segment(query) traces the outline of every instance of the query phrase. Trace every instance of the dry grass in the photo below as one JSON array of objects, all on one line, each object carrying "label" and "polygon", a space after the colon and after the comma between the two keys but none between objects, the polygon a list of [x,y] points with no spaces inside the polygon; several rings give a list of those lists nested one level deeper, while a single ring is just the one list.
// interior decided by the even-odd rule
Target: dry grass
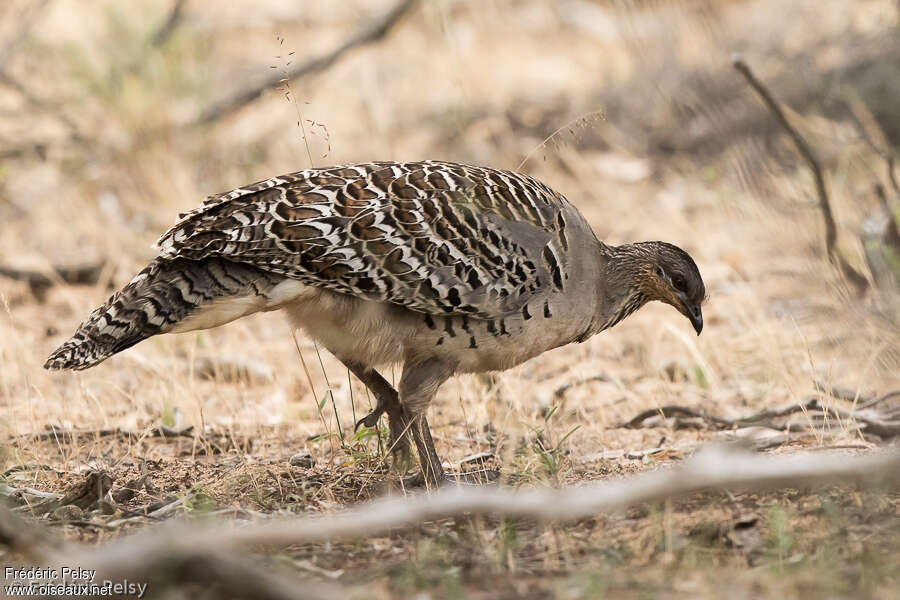
[{"label": "dry grass", "polygon": [[[694,429],[614,427],[644,409],[675,403],[730,417],[802,399],[821,381],[867,395],[900,388],[900,303],[890,292],[854,299],[823,256],[822,229],[810,179],[775,129],[737,136],[730,124],[755,113],[750,91],[739,105],[699,94],[686,75],[740,87],[740,78],[729,70],[729,52],[739,49],[765,79],[799,70],[799,83],[820,90],[818,75],[836,69],[850,40],[877,40],[895,31],[896,5],[888,0],[778,2],[774,0],[637,3],[498,1],[488,3],[426,2],[380,44],[351,54],[321,75],[291,84],[304,118],[327,125],[328,139],[306,130],[310,153],[295,126],[298,108],[276,92],[211,128],[181,127],[212,101],[267,75],[278,54],[314,55],[328,49],[387,4],[362,0],[333,4],[258,0],[211,12],[201,3],[189,3],[183,21],[168,44],[156,49],[144,42],[165,16],[165,3],[116,4],[55,0],[5,69],[42,101],[40,109],[9,85],[0,85],[0,148],[23,150],[0,161],[0,265],[46,270],[51,265],[104,262],[100,283],[89,287],[55,285],[39,303],[24,283],[0,278],[0,427],[11,437],[1,463],[11,484],[58,491],[88,467],[107,468],[120,483],[148,473],[156,491],[144,490],[122,509],[192,492],[192,514],[238,507],[248,511],[328,511],[388,492],[378,435],[353,436],[351,423],[371,406],[365,390],[332,358],[299,336],[308,379],[285,321],[278,314],[258,315],[212,331],[154,338],[82,374],[43,372],[43,359],[83,318],[152,256],[150,245],[175,217],[209,194],[318,162],[330,144],[329,164],[374,159],[442,158],[513,168],[538,147],[523,168],[567,195],[610,243],[659,238],[682,245],[696,258],[710,291],[701,338],[669,307],[651,306],[586,344],[566,346],[492,378],[463,377],[444,386],[430,416],[439,451],[451,464],[474,452],[494,451],[509,485],[561,485],[653,468],[722,433]],[[329,578],[387,597],[430,589],[439,597],[646,597],[728,593],[738,597],[886,596],[900,583],[897,498],[836,492],[820,495],[793,493],[699,498],[563,528],[464,520],[427,524],[417,531],[352,544],[294,549],[275,560],[311,576]],[[811,109],[791,116],[823,151],[842,252],[860,270],[865,268],[858,231],[878,202],[870,190],[884,173],[881,160],[858,136],[851,122]],[[83,438],[77,443],[35,442],[21,436],[54,425],[64,429],[119,428],[139,433],[161,423],[219,434],[217,449],[201,438]],[[830,445],[873,445],[852,422],[841,422],[774,451]],[[704,126],[722,138],[717,152],[657,151],[666,140],[688,140]],[[605,115],[539,146],[559,125],[596,110]],[[121,532],[61,525],[68,536],[98,539]],[[644,461],[615,454],[662,446],[665,451]],[[289,467],[289,456],[309,451],[316,467]],[[606,377],[554,395],[559,386],[600,374]],[[17,17],[27,2],[13,2],[0,10]],[[0,27],[0,41],[16,33]]]}]

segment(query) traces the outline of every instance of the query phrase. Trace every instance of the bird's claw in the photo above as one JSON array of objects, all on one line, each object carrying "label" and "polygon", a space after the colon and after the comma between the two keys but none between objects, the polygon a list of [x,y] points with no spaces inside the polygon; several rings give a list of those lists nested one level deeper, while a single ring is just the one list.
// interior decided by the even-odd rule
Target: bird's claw
[{"label": "bird's claw", "polygon": [[377,408],[356,422],[354,431],[358,431],[359,427],[363,425],[368,428],[375,427],[380,417],[385,411]]}]

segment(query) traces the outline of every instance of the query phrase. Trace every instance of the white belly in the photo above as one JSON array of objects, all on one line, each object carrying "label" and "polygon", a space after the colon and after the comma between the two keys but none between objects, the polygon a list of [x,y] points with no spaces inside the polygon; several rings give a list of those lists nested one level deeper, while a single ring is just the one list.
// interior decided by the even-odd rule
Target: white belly
[{"label": "white belly", "polygon": [[404,361],[405,347],[411,339],[412,331],[403,315],[404,310],[388,304],[358,299],[317,288],[309,288],[311,291],[284,305],[292,326],[304,330],[307,334],[341,360],[348,360],[375,367]]},{"label": "white belly", "polygon": [[284,305],[293,326],[301,329],[339,359],[353,361],[372,367],[404,362],[417,362],[434,356],[454,365],[454,372],[479,372],[504,370],[517,365],[547,350],[568,342],[586,326],[564,318],[548,320],[536,315],[530,322],[518,318],[507,318],[501,327],[499,319],[493,322],[455,317],[428,316],[395,305],[359,299],[319,289]]}]

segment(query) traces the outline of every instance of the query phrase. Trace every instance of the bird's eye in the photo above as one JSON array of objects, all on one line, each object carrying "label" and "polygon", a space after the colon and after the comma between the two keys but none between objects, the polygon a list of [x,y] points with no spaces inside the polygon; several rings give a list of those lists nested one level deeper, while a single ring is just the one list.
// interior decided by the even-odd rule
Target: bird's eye
[{"label": "bird's eye", "polygon": [[673,279],[673,284],[675,288],[681,291],[686,291],[686,283],[683,277],[676,275]]}]

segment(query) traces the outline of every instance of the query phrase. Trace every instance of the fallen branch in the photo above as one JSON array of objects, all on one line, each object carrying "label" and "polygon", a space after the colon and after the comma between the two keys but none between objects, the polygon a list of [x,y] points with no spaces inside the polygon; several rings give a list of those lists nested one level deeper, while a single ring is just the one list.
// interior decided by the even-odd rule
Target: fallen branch
[{"label": "fallen branch", "polygon": [[285,80],[292,81],[301,77],[322,71],[338,60],[342,55],[355,48],[375,42],[383,38],[419,0],[400,0],[379,19],[362,28],[330,52],[313,58],[288,70],[286,74],[279,71],[256,86],[240,92],[235,95],[212,106],[200,114],[189,126],[204,125],[218,120],[239,110],[262,96],[266,91],[277,88],[284,84]]},{"label": "fallen branch", "polygon": [[862,409],[870,408],[876,405],[884,402],[888,400],[896,397],[900,397],[900,390],[896,390],[891,392],[887,393],[882,396],[873,398],[867,401],[860,404],[859,408]]},{"label": "fallen branch", "polygon": [[515,490],[475,486],[452,488],[400,498],[394,497],[368,503],[332,516],[305,518],[277,518],[241,526],[178,522],[118,539],[96,549],[74,544],[57,553],[36,528],[27,529],[4,508],[0,507],[0,541],[38,561],[50,565],[74,564],[96,570],[99,579],[152,582],[156,585],[196,582],[219,583],[241,591],[240,597],[257,598],[342,597],[332,589],[294,585],[254,565],[255,560],[245,554],[259,549],[373,536],[431,521],[468,515],[486,515],[552,521],[572,521],[642,503],[657,502],[701,492],[820,487],[830,485],[871,484],[884,491],[900,489],[900,452],[836,456],[817,453],[777,457],[756,455],[734,447],[715,446],[701,451],[681,464],[623,479],[600,482],[560,490],[542,489]]},{"label": "fallen branch", "polygon": [[628,421],[617,425],[618,428],[627,428],[632,429],[640,427],[647,419],[657,416],[665,418],[673,416],[683,416],[702,419],[703,421],[730,427],[734,426],[734,423],[726,419],[707,414],[704,412],[684,406],[676,405],[666,405],[661,407],[644,410]]},{"label": "fallen branch", "polygon": [[710,415],[703,411],[680,405],[666,405],[661,407],[644,410],[630,420],[618,425],[619,428],[638,428],[648,419],[659,416],[666,418],[673,416],[683,416],[700,419],[709,424],[713,424],[725,429],[758,424],[763,421],[796,413],[819,409],[818,398],[808,398],[801,402],[795,403],[779,408],[766,409],[743,417],[732,419]]},{"label": "fallen branch", "polygon": [[[768,427],[772,429],[781,430],[786,427],[770,423],[772,419],[799,413],[807,414],[811,417],[837,417],[854,421],[866,432],[886,439],[900,435],[900,421],[888,420],[868,409],[877,403],[900,393],[899,390],[880,398],[872,399],[864,405],[855,410],[823,405],[817,397],[809,397],[802,401],[778,408],[764,410],[738,418],[728,418],[711,415],[699,410],[679,405],[670,405],[644,410],[631,419],[618,425],[619,428],[637,428],[642,426],[645,421],[654,417],[667,418],[681,416],[699,420],[708,425],[721,429],[730,429],[754,425]],[[853,397],[840,396],[840,398],[852,401]],[[787,427],[793,430],[795,426],[791,425]]]},{"label": "fallen branch", "polygon": [[[17,517],[4,507],[0,506],[0,544],[17,554],[38,564],[53,567],[69,566],[83,560],[98,567],[98,574],[111,581],[127,580],[149,586],[155,596],[162,596],[166,587],[200,586],[213,597],[235,597],[253,600],[321,600],[346,597],[339,586],[289,578],[268,568],[254,557],[236,556],[212,548],[184,549],[167,557],[161,554],[146,562],[126,561],[94,562],[96,552],[86,545],[72,544],[54,538],[42,527],[34,526]],[[134,568],[123,570],[123,564]]]},{"label": "fallen branch", "polygon": [[19,488],[2,483],[0,483],[0,496],[4,496],[13,499],[21,499],[28,503],[27,496],[33,496],[41,501],[46,500],[57,500],[63,497],[63,494],[42,491],[27,487],[23,487]]},{"label": "fallen branch", "polygon": [[872,399],[872,396],[855,390],[843,387],[831,385],[821,380],[814,380],[814,384],[815,388],[837,399],[853,402],[865,403]]},{"label": "fallen branch", "polygon": [[868,287],[868,280],[848,263],[836,247],[837,237],[837,228],[833,215],[822,169],[818,158],[810,145],[790,123],[778,103],[769,91],[756,77],[739,55],[735,55],[732,59],[734,68],[741,73],[782,127],[789,135],[813,174],[821,211],[825,222],[825,237],[827,254],[832,262],[837,265],[845,277],[856,289],[858,295],[863,295]]},{"label": "fallen branch", "polygon": [[427,494],[378,500],[333,516],[318,518],[288,519],[278,518],[236,529],[197,524],[171,526],[137,534],[127,539],[110,543],[82,560],[82,564],[100,564],[126,570],[146,561],[152,562],[180,553],[210,550],[234,551],[262,546],[277,547],[382,534],[397,528],[413,526],[423,522],[470,514],[525,518],[546,521],[572,521],[646,502],[654,502],[706,491],[817,487],[836,484],[874,483],[883,489],[900,487],[900,452],[861,456],[812,454],[774,457],[757,455],[741,450],[718,446],[702,450],[679,466],[644,473],[630,478],[593,483],[561,490],[543,489],[514,490],[478,486],[450,488]]}]

